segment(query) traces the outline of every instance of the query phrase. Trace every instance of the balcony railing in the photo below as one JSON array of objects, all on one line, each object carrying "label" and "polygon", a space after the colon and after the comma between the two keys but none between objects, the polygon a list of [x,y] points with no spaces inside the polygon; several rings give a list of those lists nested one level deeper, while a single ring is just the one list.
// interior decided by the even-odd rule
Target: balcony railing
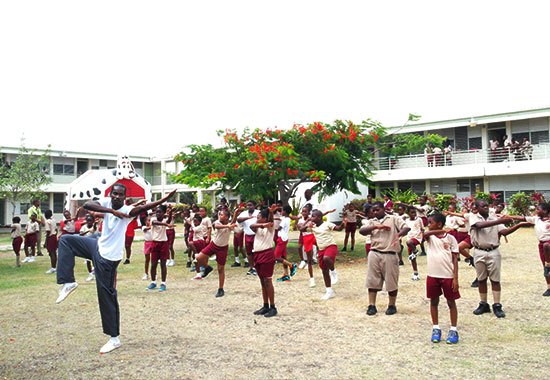
[{"label": "balcony railing", "polygon": [[456,151],[446,154],[423,154],[399,156],[393,156],[375,159],[374,164],[378,170],[391,170],[412,168],[454,166],[458,165],[481,164],[548,159],[550,159],[550,144],[533,145],[530,149],[516,149],[502,148],[492,151],[488,149],[476,149],[464,151]]}]

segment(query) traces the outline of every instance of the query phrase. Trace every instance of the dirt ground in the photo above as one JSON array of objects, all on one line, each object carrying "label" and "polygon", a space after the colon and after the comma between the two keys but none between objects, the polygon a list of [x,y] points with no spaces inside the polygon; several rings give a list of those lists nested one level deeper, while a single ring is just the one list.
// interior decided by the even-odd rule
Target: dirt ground
[{"label": "dirt ground", "polygon": [[[458,302],[460,343],[456,345],[432,344],[428,301],[425,296],[426,257],[418,258],[422,281],[412,282],[409,262],[402,266],[396,316],[386,316],[387,292],[382,292],[378,298],[378,314],[373,317],[366,316],[367,294],[365,287],[366,266],[362,244],[355,248],[362,251],[355,256],[340,256],[337,264],[340,280],[334,287],[336,298],[326,301],[321,300],[324,290],[319,269],[315,269],[317,288],[309,288],[307,270],[299,270],[291,283],[274,283],[279,316],[269,319],[251,313],[262,305],[259,279],[245,275],[245,268],[227,268],[226,297],[214,298],[218,280],[216,271],[203,281],[190,281],[192,276],[183,261],[183,239],[176,239],[177,266],[169,268],[166,292],[144,290],[148,283],[141,280],[143,269],[142,243],[135,242],[132,264],[119,266],[118,286],[121,315],[121,348],[109,354],[99,355],[99,349],[108,339],[102,332],[94,283],[85,282],[86,273],[83,261],[77,259],[76,276],[81,286],[59,306],[55,304],[58,287],[53,276],[44,274],[49,260],[44,257],[19,269],[13,269],[13,256],[7,252],[0,253],[0,379],[11,379],[361,379],[443,378],[450,379],[548,379],[550,346],[550,298],[540,296],[546,288],[532,228],[516,232],[503,247],[503,283],[502,302],[507,316],[503,320],[488,314],[476,317],[472,313],[479,301],[477,290],[469,286],[475,276],[472,268],[460,262],[461,298]],[[445,339],[449,326],[448,310],[444,301],[440,303],[440,323]],[[276,265],[276,275],[280,275],[282,268]]]}]

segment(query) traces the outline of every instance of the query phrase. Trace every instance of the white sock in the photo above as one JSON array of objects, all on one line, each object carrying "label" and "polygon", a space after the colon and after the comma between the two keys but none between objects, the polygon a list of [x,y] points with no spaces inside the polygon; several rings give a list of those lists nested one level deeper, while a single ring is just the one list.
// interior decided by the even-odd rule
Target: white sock
[{"label": "white sock", "polygon": [[120,344],[120,341],[118,336],[116,337],[112,337],[111,336],[110,341],[115,344]]},{"label": "white sock", "polygon": [[248,263],[249,262],[247,258],[245,258],[244,261],[246,263]]},{"label": "white sock", "polygon": [[326,287],[326,292],[329,293],[333,291],[332,288],[333,287]]},{"label": "white sock", "polygon": [[433,329],[440,329],[439,325],[433,325]]},{"label": "white sock", "polygon": [[163,282],[161,282],[161,285],[165,285],[166,284],[163,280]]},{"label": "white sock", "polygon": [[457,331],[457,327],[453,326],[451,326],[450,330],[453,331]]},{"label": "white sock", "polygon": [[153,279],[152,284],[156,285],[156,283],[157,283],[155,279],[154,281]]},{"label": "white sock", "polygon": [[237,255],[237,257],[235,257],[235,262],[240,264],[240,259]]},{"label": "white sock", "polygon": [[333,274],[337,274],[336,270],[335,269],[330,272]]}]

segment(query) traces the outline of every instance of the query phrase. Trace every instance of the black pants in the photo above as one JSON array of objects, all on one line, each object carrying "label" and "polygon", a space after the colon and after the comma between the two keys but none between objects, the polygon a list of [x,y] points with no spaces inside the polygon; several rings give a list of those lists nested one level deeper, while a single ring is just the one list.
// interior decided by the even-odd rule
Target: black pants
[{"label": "black pants", "polygon": [[57,283],[60,284],[75,282],[74,274],[75,258],[76,256],[92,260],[94,267],[99,305],[103,329],[104,333],[114,337],[119,336],[120,324],[120,314],[115,285],[116,271],[120,261],[111,261],[104,258],[100,255],[98,248],[98,236],[93,236],[64,235],[59,238],[57,273]]}]

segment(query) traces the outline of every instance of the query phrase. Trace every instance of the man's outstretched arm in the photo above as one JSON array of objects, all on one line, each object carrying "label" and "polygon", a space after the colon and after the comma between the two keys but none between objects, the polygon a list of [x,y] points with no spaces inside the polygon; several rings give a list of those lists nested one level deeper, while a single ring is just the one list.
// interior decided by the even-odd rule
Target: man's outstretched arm
[{"label": "man's outstretched arm", "polygon": [[134,217],[139,215],[146,211],[156,207],[161,204],[165,202],[176,193],[176,189],[175,189],[159,200],[154,202],[148,203],[147,204],[135,207],[130,211],[129,215],[130,217]]}]

